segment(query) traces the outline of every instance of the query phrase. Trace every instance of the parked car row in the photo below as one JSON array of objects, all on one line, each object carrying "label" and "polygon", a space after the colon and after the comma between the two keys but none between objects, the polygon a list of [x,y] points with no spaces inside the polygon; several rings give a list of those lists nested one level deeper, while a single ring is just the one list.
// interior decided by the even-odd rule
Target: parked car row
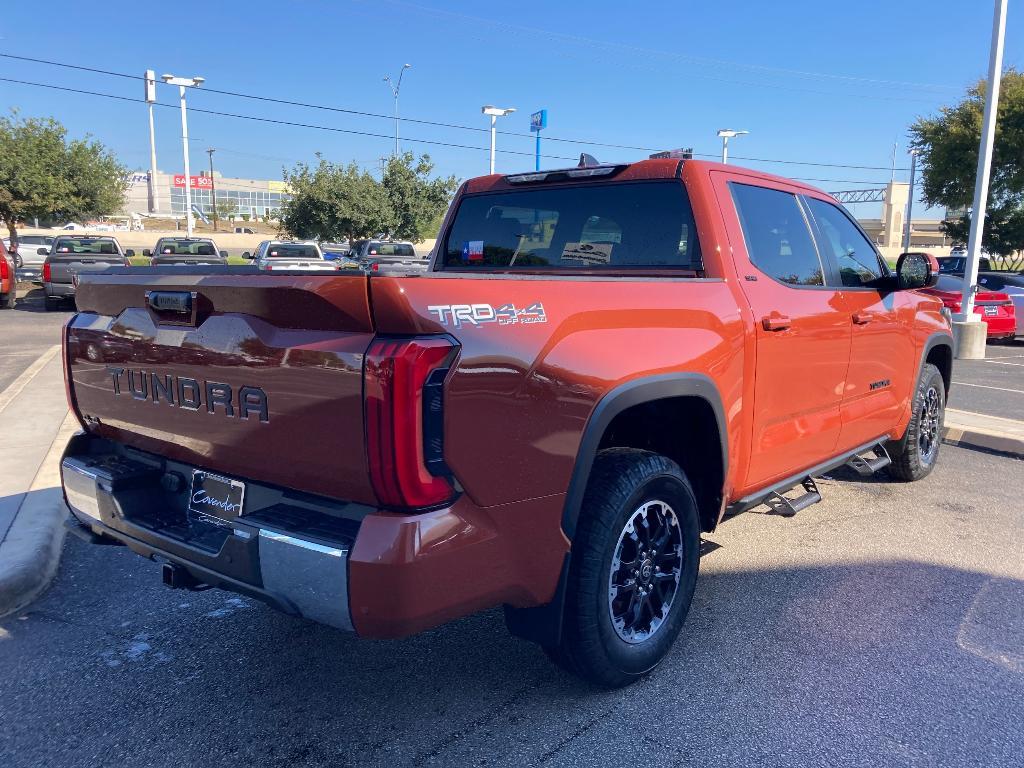
[{"label": "parked car row", "polygon": [[[977,281],[979,292],[975,298],[975,311],[989,324],[988,333],[989,338],[1001,338],[993,334],[1000,333],[1007,322],[1002,309],[994,309],[991,303],[982,304],[984,294],[986,302],[997,300],[1004,306],[1007,301],[1014,305],[1013,336],[1024,336],[1024,273],[993,270],[990,260],[982,256],[979,260],[979,269]],[[959,311],[959,297],[961,293],[961,281],[966,268],[967,258],[966,253],[953,251],[950,256],[938,259],[941,278],[938,287],[944,287],[953,293],[955,301],[947,305],[955,312]]]}]

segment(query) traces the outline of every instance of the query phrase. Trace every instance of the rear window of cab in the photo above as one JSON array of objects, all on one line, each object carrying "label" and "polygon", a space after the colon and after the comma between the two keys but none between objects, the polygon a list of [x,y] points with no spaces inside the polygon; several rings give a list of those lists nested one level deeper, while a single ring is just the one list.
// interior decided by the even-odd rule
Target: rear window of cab
[{"label": "rear window of cab", "polygon": [[114,240],[106,239],[78,238],[61,238],[56,241],[53,248],[53,252],[58,255],[63,254],[114,254],[118,253],[117,245]]},{"label": "rear window of cab", "polygon": [[679,270],[682,276],[696,276],[704,272],[690,204],[683,185],[675,180],[644,182],[602,183],[589,186],[541,187],[497,193],[466,195],[460,202],[442,250],[446,270],[568,270],[579,269],[603,271],[656,270]]}]

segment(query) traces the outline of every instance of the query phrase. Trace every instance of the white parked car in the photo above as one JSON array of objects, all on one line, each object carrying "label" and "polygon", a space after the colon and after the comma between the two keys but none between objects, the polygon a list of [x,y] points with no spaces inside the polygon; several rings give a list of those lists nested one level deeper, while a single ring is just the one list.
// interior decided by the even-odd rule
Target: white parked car
[{"label": "white parked car", "polygon": [[268,240],[260,243],[252,257],[253,263],[259,269],[265,271],[338,271],[338,266],[336,262],[324,259],[321,249],[315,241],[294,241]]}]

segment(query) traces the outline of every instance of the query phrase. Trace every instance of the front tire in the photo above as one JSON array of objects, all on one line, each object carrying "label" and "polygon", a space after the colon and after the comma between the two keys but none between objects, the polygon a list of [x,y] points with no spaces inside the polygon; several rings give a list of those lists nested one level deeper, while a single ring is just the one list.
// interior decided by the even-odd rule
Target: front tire
[{"label": "front tire", "polygon": [[641,450],[616,448],[599,452],[590,477],[573,546],[565,604],[560,646],[545,649],[550,657],[561,666],[591,682],[607,687],[627,686],[652,670],[667,655],[688,613],[698,573],[700,534],[698,507],[689,481],[676,463],[660,455]]},{"label": "front tire", "polygon": [[945,406],[945,383],[937,367],[931,364],[925,364],[914,398],[911,418],[904,440],[889,447],[892,463],[889,469],[891,475],[902,481],[914,481],[922,479],[931,473],[937,461],[942,438]]}]

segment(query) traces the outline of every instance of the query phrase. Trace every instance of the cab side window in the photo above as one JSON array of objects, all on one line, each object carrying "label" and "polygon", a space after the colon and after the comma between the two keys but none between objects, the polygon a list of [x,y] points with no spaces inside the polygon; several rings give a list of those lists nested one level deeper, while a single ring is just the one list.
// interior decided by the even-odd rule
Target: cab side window
[{"label": "cab side window", "polygon": [[885,273],[877,253],[872,245],[841,209],[827,202],[812,198],[807,198],[807,203],[820,234],[819,242],[823,251],[831,254],[839,270],[843,287],[875,287]]},{"label": "cab side window", "polygon": [[759,270],[780,282],[795,286],[824,286],[824,272],[805,217],[796,196],[790,193],[756,186],[730,182],[731,192],[739,217],[750,259]]}]

